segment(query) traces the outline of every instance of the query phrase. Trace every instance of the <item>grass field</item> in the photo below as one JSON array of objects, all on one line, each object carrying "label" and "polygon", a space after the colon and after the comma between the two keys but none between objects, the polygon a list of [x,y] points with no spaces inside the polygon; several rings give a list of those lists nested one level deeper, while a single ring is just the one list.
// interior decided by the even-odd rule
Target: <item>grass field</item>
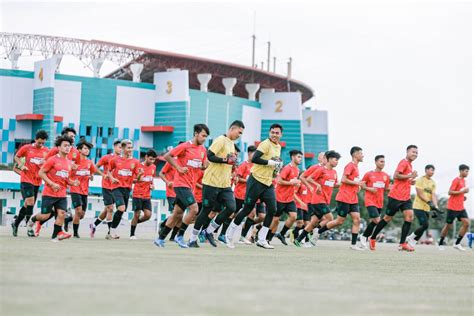
[{"label": "grass field", "polygon": [[[310,315],[473,315],[474,256],[472,251],[461,253],[449,247],[442,253],[433,246],[419,246],[414,254],[398,252],[395,244],[379,244],[376,252],[355,252],[348,249],[348,242],[322,241],[318,247],[309,249],[283,246],[275,240],[276,250],[265,250],[252,246],[239,245],[233,250],[221,246],[216,249],[206,244],[199,249],[180,249],[175,243],[168,243],[167,248],[159,249],[152,244],[153,233],[149,232],[136,241],[125,239],[110,241],[104,240],[103,227],[94,240],[89,239],[85,229],[80,240],[68,240],[57,243],[49,242],[50,230],[45,229],[39,238],[27,238],[25,228],[20,228],[19,237],[13,239],[7,226],[0,228],[1,271],[1,315],[229,315]],[[120,230],[125,238],[127,227]]]}]

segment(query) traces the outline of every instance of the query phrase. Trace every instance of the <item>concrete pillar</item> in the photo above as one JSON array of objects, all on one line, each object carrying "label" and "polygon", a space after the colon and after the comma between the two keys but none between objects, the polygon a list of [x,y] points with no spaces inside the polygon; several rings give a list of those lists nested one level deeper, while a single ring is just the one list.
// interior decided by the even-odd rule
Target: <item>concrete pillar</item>
[{"label": "concrete pillar", "polygon": [[237,82],[237,79],[235,78],[224,78],[223,77],[222,82],[226,90],[226,95],[231,96],[233,95],[233,89]]},{"label": "concrete pillar", "polygon": [[248,99],[252,101],[255,101],[256,99],[256,94],[260,87],[260,85],[256,83],[249,83],[245,85],[245,87],[248,93]]},{"label": "concrete pillar", "polygon": [[204,74],[199,74],[198,73],[197,78],[200,83],[200,90],[203,92],[207,92],[208,90],[208,84],[212,77],[212,75],[207,73],[202,73]]},{"label": "concrete pillar", "polygon": [[93,71],[93,76],[97,78],[100,77],[100,70],[104,61],[104,58],[96,58],[94,59],[93,59],[91,63],[92,63]]},{"label": "concrete pillar", "polygon": [[263,88],[260,90],[260,94],[265,93],[275,93],[275,89],[273,88]]},{"label": "concrete pillar", "polygon": [[135,63],[130,65],[130,69],[132,73],[133,77],[133,82],[141,82],[141,80],[140,76],[142,71],[144,67],[144,65],[140,63]]}]

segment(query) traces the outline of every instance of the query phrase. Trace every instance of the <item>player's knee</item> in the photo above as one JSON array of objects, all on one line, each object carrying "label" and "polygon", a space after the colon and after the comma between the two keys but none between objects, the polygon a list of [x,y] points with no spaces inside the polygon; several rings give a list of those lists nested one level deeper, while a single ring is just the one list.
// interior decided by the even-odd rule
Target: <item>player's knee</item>
[{"label": "player's knee", "polygon": [[293,212],[292,211],[289,215],[289,218],[293,221],[295,221],[297,217],[297,214]]}]

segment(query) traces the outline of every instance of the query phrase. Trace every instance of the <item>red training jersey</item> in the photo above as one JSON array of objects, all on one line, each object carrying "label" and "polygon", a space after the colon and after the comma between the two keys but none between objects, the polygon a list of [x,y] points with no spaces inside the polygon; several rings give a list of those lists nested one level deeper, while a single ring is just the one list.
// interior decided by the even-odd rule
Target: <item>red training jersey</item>
[{"label": "red training jersey", "polygon": [[151,199],[151,192],[154,178],[156,174],[156,168],[155,164],[147,165],[141,162],[139,168],[143,169],[143,174],[140,179],[134,184],[132,198]]},{"label": "red training jersey", "polygon": [[297,208],[306,211],[308,210],[308,202],[309,204],[310,200],[308,200],[309,195],[309,191],[305,185],[303,184],[301,184],[295,191],[296,196],[306,204],[302,204],[300,203],[295,199],[296,204]]},{"label": "red training jersey", "polygon": [[[396,179],[394,176],[394,182],[388,196],[394,199],[401,201],[406,201],[410,200],[410,191],[412,179]],[[395,172],[398,172],[403,175],[409,175],[412,171],[412,164],[407,159],[403,159],[399,163]]]},{"label": "red training jersey", "polygon": [[315,170],[310,176],[311,178],[321,186],[321,192],[313,192],[311,199],[311,204],[325,204],[329,205],[332,197],[334,187],[337,182],[337,174],[336,170],[332,169],[327,169],[326,167],[322,167]]},{"label": "red training jersey", "polygon": [[[282,203],[288,203],[294,201],[295,187],[294,185],[286,185],[278,184],[276,187],[276,196],[277,202]],[[296,166],[294,166],[290,163],[283,167],[280,172],[279,177],[285,181],[289,181],[293,179],[297,179],[299,174],[299,168]]]},{"label": "red training jersey", "polygon": [[[73,146],[71,146],[71,149],[67,156],[68,159],[72,161],[76,164],[78,165],[80,163],[81,157],[79,152],[78,149]],[[49,152],[46,157],[47,158],[49,158],[58,154],[59,152],[59,148],[57,147],[53,147]]]},{"label": "red training jersey", "polygon": [[[247,180],[250,174],[250,171],[253,165],[254,164],[248,161],[244,161],[244,162],[240,164],[238,168],[237,167],[236,175],[240,178]],[[236,199],[244,200],[245,199],[246,187],[246,182],[243,182],[237,181],[235,185],[234,191],[234,195]]]},{"label": "red training jersey", "polygon": [[59,154],[48,159],[42,167],[48,178],[53,182],[59,185],[60,187],[59,191],[55,191],[47,184],[45,184],[43,192],[43,196],[55,197],[62,198],[66,198],[66,191],[68,183],[69,175],[71,168],[72,163],[69,159],[60,157]]},{"label": "red training jersey", "polygon": [[377,190],[376,194],[366,190],[365,193],[365,207],[372,206],[378,208],[382,208],[384,203],[384,191],[389,188],[390,182],[390,177],[385,172],[381,171],[380,172],[376,171],[368,171],[363,177],[362,181],[365,181],[367,187],[378,189]]},{"label": "red training jersey", "polygon": [[20,158],[25,158],[25,162],[24,165],[28,170],[21,171],[21,182],[24,182],[32,184],[35,186],[40,186],[42,181],[38,174],[39,170],[46,160],[49,149],[43,146],[39,148],[33,144],[29,144],[21,147],[15,155]]},{"label": "red training jersey", "polygon": [[[168,182],[169,181],[174,182],[175,175],[176,173],[176,169],[167,162],[166,162],[161,171],[164,175]],[[166,186],[166,197],[170,197],[172,198],[176,197],[176,194],[173,188],[174,186],[173,184],[170,188],[167,184]]]},{"label": "red training jersey", "polygon": [[89,182],[92,175],[96,172],[96,168],[92,161],[88,159],[81,159],[81,160],[76,170],[71,170],[70,177],[71,180],[79,180],[80,184],[79,186],[70,186],[70,193],[76,193],[84,195],[88,195],[89,191]]},{"label": "red training jersey", "polygon": [[206,150],[204,146],[200,145],[194,145],[191,140],[181,144],[174,148],[170,152],[171,156],[176,157],[176,162],[181,168],[188,167],[188,172],[184,174],[180,174],[179,172],[176,172],[174,184],[173,183],[174,188],[179,187],[185,187],[194,190],[196,182],[194,169],[200,169],[205,161],[206,159]]},{"label": "red training jersey", "polygon": [[138,159],[132,158],[127,158],[120,156],[115,156],[109,163],[109,167],[113,177],[120,181],[112,184],[112,190],[119,187],[132,189],[133,181],[136,177],[141,164]]},{"label": "red training jersey", "polygon": [[[448,199],[447,208],[448,210],[455,211],[461,211],[465,210],[464,205],[464,193],[456,195],[450,195]],[[466,179],[462,178],[456,177],[452,182],[452,183],[449,190],[452,191],[459,191],[464,188],[466,187],[465,180]]]},{"label": "red training jersey", "polygon": [[[358,204],[358,197],[359,185],[357,185],[342,183],[337,195],[336,196],[336,201],[337,201],[349,204]],[[348,180],[355,181],[359,181],[359,174],[358,165],[353,162],[349,162],[344,169],[343,175],[345,175]]]},{"label": "red training jersey", "polygon": [[[103,172],[106,176],[107,175],[109,170],[110,170],[109,164],[111,159],[112,159],[117,156],[116,155],[112,153],[101,157],[97,164],[98,167],[103,167]],[[102,188],[111,190],[113,187],[111,180],[107,177],[103,176],[102,179]]]}]

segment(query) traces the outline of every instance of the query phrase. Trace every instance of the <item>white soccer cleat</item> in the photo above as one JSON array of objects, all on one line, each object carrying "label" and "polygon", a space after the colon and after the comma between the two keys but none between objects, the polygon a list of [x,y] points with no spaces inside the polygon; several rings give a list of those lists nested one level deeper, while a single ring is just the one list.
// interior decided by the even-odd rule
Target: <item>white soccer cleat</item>
[{"label": "white soccer cleat", "polygon": [[228,248],[233,249],[235,248],[234,242],[233,242],[232,238],[228,238],[230,237],[226,234],[225,236],[225,240],[226,244],[225,244]]},{"label": "white soccer cleat", "polygon": [[305,242],[303,245],[304,248],[311,248],[315,246],[310,242]]},{"label": "white soccer cleat", "polygon": [[406,240],[410,247],[414,248],[416,246],[417,242],[415,239],[415,237],[416,237],[414,233],[413,233],[409,236],[408,236]]},{"label": "white soccer cleat", "polygon": [[311,238],[310,241],[313,246],[316,246],[317,244],[318,239],[319,241],[319,235],[318,230],[316,227],[314,230],[313,228],[313,233]]},{"label": "white soccer cleat", "polygon": [[360,241],[360,243],[359,243],[362,248],[367,249],[369,248],[367,238],[363,236],[361,236]]},{"label": "white soccer cleat", "polygon": [[253,243],[247,239],[246,238],[241,236],[238,242],[240,244],[250,245]]},{"label": "white soccer cleat", "polygon": [[130,236],[130,240],[137,240],[138,238],[134,235],[132,236]]},{"label": "white soccer cleat", "polygon": [[112,228],[111,227],[110,233],[111,239],[119,239],[120,237],[117,232],[116,229]]},{"label": "white soccer cleat", "polygon": [[273,246],[269,244],[267,240],[263,240],[263,241],[258,240],[256,243],[257,246],[265,249],[274,249],[274,247]]},{"label": "white soccer cleat", "polygon": [[350,248],[352,250],[359,251],[363,251],[366,249],[362,247],[361,247],[358,245],[351,245]]},{"label": "white soccer cleat", "polygon": [[52,242],[56,243],[59,242],[58,238],[56,237],[57,238],[52,238],[51,241]]},{"label": "white soccer cleat", "polygon": [[461,251],[465,251],[467,250],[460,245],[462,244],[456,244],[452,247],[455,249]]},{"label": "white soccer cleat", "polygon": [[445,249],[446,248],[442,245],[439,245],[438,248],[439,251],[444,251]]}]

